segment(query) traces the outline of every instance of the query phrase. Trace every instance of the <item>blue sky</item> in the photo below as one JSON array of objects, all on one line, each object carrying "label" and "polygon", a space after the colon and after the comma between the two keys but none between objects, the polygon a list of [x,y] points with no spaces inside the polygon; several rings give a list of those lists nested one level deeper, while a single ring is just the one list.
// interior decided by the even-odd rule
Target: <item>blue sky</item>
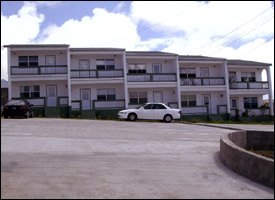
[{"label": "blue sky", "polygon": [[[9,44],[33,44],[37,43],[62,44],[68,44],[72,47],[111,47],[124,48],[128,50],[155,50],[186,55],[198,55],[248,60],[270,63],[274,66],[274,5],[273,1],[239,2],[225,2],[181,1],[175,2],[169,1],[155,2],[143,1],[139,2],[101,1],[34,1],[30,2],[17,1],[13,2],[1,1],[1,46]],[[7,78],[6,49],[1,48],[1,78]],[[272,75],[274,71],[272,66]]]}]

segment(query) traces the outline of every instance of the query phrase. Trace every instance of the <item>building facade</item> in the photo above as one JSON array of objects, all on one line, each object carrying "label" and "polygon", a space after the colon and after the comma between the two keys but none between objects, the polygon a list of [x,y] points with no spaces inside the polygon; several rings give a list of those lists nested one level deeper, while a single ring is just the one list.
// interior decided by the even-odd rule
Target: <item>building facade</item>
[{"label": "building facade", "polygon": [[[183,115],[221,115],[225,114],[235,117],[241,115],[255,116],[262,115],[273,115],[272,92],[272,87],[270,70],[271,64],[258,62],[199,56],[187,56],[155,51],[128,51],[118,48],[71,48],[67,45],[44,45],[6,45],[8,52],[8,79],[9,99],[26,99],[31,102],[42,116],[68,117],[75,113],[91,118],[96,117],[96,112],[111,111],[116,112],[121,109],[136,107],[147,102],[162,102],[171,107],[181,109]],[[264,108],[263,95],[268,96],[269,106]],[[267,80],[263,82],[262,73],[267,75]]]}]

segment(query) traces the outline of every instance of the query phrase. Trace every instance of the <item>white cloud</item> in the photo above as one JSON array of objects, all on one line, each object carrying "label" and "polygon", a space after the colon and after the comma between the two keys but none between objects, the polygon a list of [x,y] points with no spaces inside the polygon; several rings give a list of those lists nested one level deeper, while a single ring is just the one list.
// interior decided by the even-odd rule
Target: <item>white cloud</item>
[{"label": "white cloud", "polygon": [[37,42],[46,43],[65,43],[69,44],[73,47],[116,47],[133,49],[140,40],[140,38],[136,31],[137,27],[126,15],[118,13],[113,13],[109,12],[101,8],[97,8],[92,11],[93,16],[84,16],[81,20],[71,19],[66,22],[60,26],[52,25],[46,29],[43,33],[43,37]]},{"label": "white cloud", "polygon": [[[36,8],[35,4],[27,2],[24,2],[23,6],[16,15],[6,16],[1,13],[1,46],[9,44],[22,44],[33,43],[33,39],[39,34],[40,30],[40,25],[44,19],[44,15],[38,14]],[[1,48],[1,78],[7,79],[7,51],[5,48]]]}]

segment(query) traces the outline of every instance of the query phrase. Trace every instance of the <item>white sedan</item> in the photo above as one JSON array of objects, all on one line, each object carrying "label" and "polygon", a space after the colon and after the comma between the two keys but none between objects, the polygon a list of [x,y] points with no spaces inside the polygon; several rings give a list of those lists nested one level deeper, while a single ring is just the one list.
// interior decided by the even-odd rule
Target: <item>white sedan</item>
[{"label": "white sedan", "polygon": [[118,112],[118,117],[121,119],[126,119],[132,121],[134,121],[138,119],[143,119],[158,120],[162,120],[166,122],[170,122],[174,119],[180,119],[181,115],[181,113],[179,109],[172,109],[166,105],[162,103],[146,103],[146,104],[139,107],[135,109],[130,109],[122,110]]}]

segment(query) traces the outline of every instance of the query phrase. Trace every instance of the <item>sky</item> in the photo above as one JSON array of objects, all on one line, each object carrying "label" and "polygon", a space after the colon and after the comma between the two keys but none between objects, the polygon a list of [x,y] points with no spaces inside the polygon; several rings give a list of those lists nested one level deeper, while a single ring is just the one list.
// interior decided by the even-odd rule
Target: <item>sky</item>
[{"label": "sky", "polygon": [[[197,55],[235,59],[249,60],[268,63],[272,63],[272,86],[274,83],[274,1],[236,1],[232,2],[214,1],[162,1],[158,2],[142,1],[69,1],[1,1],[1,78],[7,79],[7,52],[3,45],[14,44],[68,44],[72,47],[107,47],[124,48],[129,51],[159,51],[175,53],[183,55]],[[265,73],[262,78],[266,80]],[[274,97],[274,86],[273,87],[273,99]]]}]

